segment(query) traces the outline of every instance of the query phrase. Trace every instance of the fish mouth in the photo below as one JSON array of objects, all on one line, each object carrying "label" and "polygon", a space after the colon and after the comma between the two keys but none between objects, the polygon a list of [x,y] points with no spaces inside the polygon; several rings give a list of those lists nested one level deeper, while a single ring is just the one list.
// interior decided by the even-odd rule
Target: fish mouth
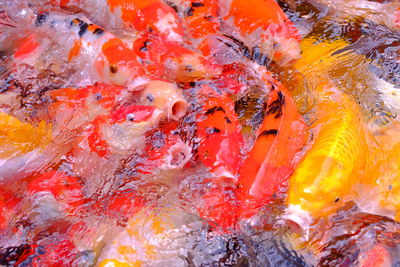
[{"label": "fish mouth", "polygon": [[286,223],[292,231],[303,234],[306,241],[309,237],[309,232],[310,226],[312,223],[313,219],[310,214],[310,213],[302,209],[300,205],[289,205],[285,213],[282,217],[282,218]]}]

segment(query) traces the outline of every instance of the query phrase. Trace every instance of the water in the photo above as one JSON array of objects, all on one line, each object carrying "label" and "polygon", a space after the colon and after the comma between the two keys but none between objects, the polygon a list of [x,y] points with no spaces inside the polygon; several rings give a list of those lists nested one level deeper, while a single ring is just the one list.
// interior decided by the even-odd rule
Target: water
[{"label": "water", "polygon": [[[131,44],[132,33],[122,28],[120,21],[109,16],[104,21],[97,17],[104,13],[85,12],[85,0],[79,9],[58,10],[63,18],[61,30],[53,35],[30,26],[16,27],[13,23],[30,20],[40,8],[39,2],[29,5],[22,1],[0,3],[0,8],[7,11],[0,28],[0,209],[0,266],[124,266],[364,266],[368,261],[375,266],[396,266],[400,263],[399,205],[400,145],[398,116],[400,111],[398,52],[400,37],[393,13],[397,3],[364,1],[297,1],[277,1],[302,35],[302,57],[290,67],[278,63],[292,60],[273,60],[276,51],[250,46],[259,37],[256,33],[244,38],[228,19],[219,31],[234,30],[232,36],[211,36],[210,46],[217,46],[213,63],[221,66],[223,74],[212,78],[172,81],[188,103],[187,114],[175,121],[152,112],[149,118],[136,108],[143,105],[141,91],[129,92],[124,88],[100,84],[104,81],[93,65],[97,50],[91,46],[71,62],[69,48],[76,37],[65,24],[75,17],[94,22]],[[290,181],[282,181],[279,189],[249,217],[235,207],[246,205],[235,198],[240,171],[235,170],[245,159],[257,139],[258,129],[270,112],[266,106],[267,97],[278,84],[271,77],[278,78],[290,92],[307,126],[306,144],[291,160],[296,167]],[[15,53],[32,32],[41,36],[41,50],[16,61]],[[201,143],[222,130],[241,145],[237,157],[228,152],[236,150],[232,144],[219,147],[218,138],[204,151]],[[202,110],[214,91],[223,102],[224,117],[219,118],[217,108]],[[210,118],[206,136],[201,136],[198,121]],[[272,71],[266,83],[258,65],[265,66]],[[219,154],[211,165],[206,160],[213,152],[213,144]],[[199,52],[196,41],[184,43],[184,47]],[[224,160],[224,152],[234,159],[233,167]],[[235,136],[235,122],[244,141]],[[278,147],[280,153],[290,153],[287,148]],[[176,150],[170,150],[176,143],[183,144]],[[175,164],[164,165],[167,157]],[[183,20],[186,13],[177,8]],[[160,101],[150,96],[149,103]],[[159,77],[167,80],[174,75]],[[224,45],[215,43],[218,37]],[[253,206],[244,206],[251,212]]]}]

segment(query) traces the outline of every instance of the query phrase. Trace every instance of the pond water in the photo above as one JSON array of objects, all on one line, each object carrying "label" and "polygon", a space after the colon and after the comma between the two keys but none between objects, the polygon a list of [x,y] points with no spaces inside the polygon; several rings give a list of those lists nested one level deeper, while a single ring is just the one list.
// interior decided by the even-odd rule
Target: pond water
[{"label": "pond water", "polygon": [[301,0],[273,1],[178,0],[170,1],[20,0],[16,1],[0,0],[0,266],[400,266],[400,93],[399,89],[400,3],[392,1]]}]

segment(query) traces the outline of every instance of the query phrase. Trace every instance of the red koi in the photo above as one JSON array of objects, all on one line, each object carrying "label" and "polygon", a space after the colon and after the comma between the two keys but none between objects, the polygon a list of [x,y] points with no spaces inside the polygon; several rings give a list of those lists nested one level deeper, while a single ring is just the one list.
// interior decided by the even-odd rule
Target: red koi
[{"label": "red koi", "polygon": [[62,208],[67,214],[72,215],[76,213],[80,209],[84,203],[83,185],[79,178],[71,176],[69,176],[65,173],[57,171],[52,171],[43,174],[40,176],[32,180],[28,185],[28,191],[30,195],[34,195],[41,192],[50,192],[61,206]]},{"label": "red koi", "polygon": [[272,85],[266,102],[265,115],[264,121],[258,130],[257,138],[244,163],[241,169],[238,184],[238,198],[243,204],[240,212],[242,217],[250,217],[256,214],[261,207],[278,197],[279,192],[282,192],[288,185],[288,180],[300,160],[296,157],[303,147],[307,139],[307,127],[302,117],[298,113],[295,105],[288,91],[278,82],[270,78],[264,80]]},{"label": "red koi", "polygon": [[234,104],[227,94],[223,92],[219,93],[211,88],[207,85],[202,85],[199,89],[199,97],[200,101],[204,101],[202,108],[197,120],[197,136],[201,139],[199,140],[198,153],[199,159],[205,166],[209,168],[214,177],[204,182],[213,184],[211,188],[203,195],[203,205],[199,210],[201,216],[208,219],[225,230],[234,226],[237,221],[236,207],[237,205],[234,189],[242,162],[242,157],[244,142],[239,122],[234,110]]},{"label": "red koi", "polygon": [[12,193],[6,190],[2,189],[0,189],[0,229],[5,229],[15,215],[15,212],[16,214],[19,203],[21,203],[21,199],[16,196]]},{"label": "red koi", "polygon": [[161,36],[151,32],[149,32],[144,34],[134,42],[133,49],[143,60],[143,64],[153,79],[160,79],[160,77],[170,80],[175,81],[175,80],[185,82],[200,79],[210,78],[218,76],[221,71],[219,66],[210,62],[210,61],[203,56],[192,51],[175,42],[171,42],[162,38]]},{"label": "red koi", "polygon": [[182,140],[178,134],[179,123],[174,121],[161,122],[159,128],[149,134],[146,143],[146,159],[140,169],[140,173],[147,174],[154,173],[155,168],[164,171],[180,169],[184,167],[192,157],[192,149],[187,143]]}]

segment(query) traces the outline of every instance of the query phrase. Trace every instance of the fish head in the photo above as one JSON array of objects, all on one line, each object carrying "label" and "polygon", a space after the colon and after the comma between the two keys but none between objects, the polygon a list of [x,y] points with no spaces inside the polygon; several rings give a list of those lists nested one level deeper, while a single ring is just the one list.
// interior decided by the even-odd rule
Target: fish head
[{"label": "fish head", "polygon": [[145,73],[143,67],[138,61],[138,57],[134,51],[127,47],[121,39],[117,38],[112,38],[104,43],[102,46],[102,51],[96,60],[96,68],[102,79],[108,83],[121,86],[127,86],[129,91],[134,91],[138,86],[143,84],[146,80],[144,77]]}]

